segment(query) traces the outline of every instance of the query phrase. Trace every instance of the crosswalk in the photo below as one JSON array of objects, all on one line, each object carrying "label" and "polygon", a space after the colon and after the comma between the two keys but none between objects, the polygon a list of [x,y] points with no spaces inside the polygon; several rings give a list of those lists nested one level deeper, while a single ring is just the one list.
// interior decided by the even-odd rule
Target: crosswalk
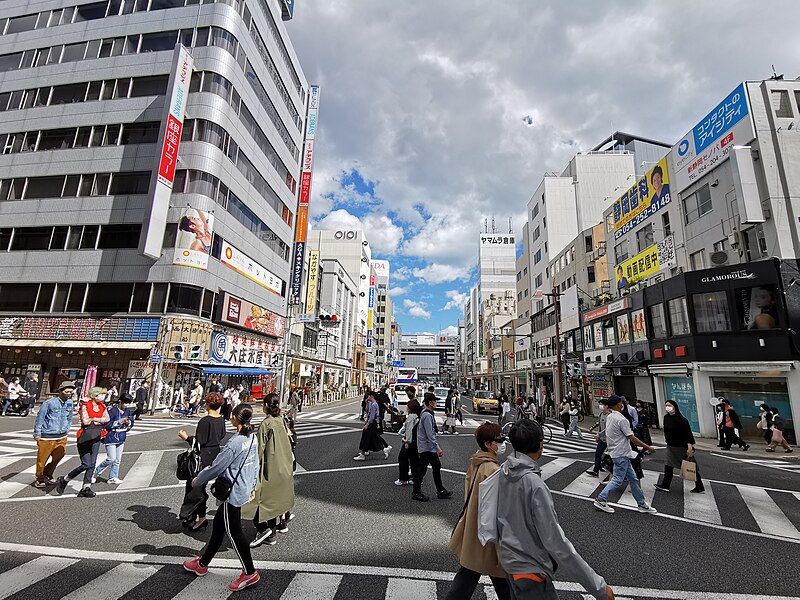
[{"label": "crosswalk", "polygon": [[[32,546],[25,551],[6,550],[0,553],[0,600],[11,597],[51,597],[54,589],[65,600],[92,598],[137,600],[155,597],[179,600],[245,598],[270,598],[278,600],[328,600],[357,598],[363,600],[439,600],[449,593],[453,574],[445,572],[343,565],[322,565],[255,561],[262,578],[259,584],[242,592],[230,592],[226,586],[241,572],[233,559],[216,560],[205,577],[197,577],[184,571],[180,563],[184,557],[163,557],[119,554],[112,557],[78,550],[54,548],[52,555],[34,553]],[[713,600],[798,600],[797,597],[773,594],[767,595],[690,590],[651,589],[627,586],[613,581],[618,599],[662,600],[682,598]],[[578,584],[557,580],[554,584],[562,600],[583,600],[590,597]],[[482,578],[472,599],[496,600],[497,596],[487,578]]]},{"label": "crosswalk", "polygon": [[717,456],[738,462],[756,466],[776,469],[800,474],[800,461],[793,461],[771,458],[746,458],[734,457],[727,454],[717,453],[711,453],[715,456]]},{"label": "crosswalk", "polygon": [[[298,421],[329,421],[352,422],[360,422],[360,413],[320,412],[305,412],[298,415]],[[458,422],[457,427],[470,428],[475,428],[488,421],[496,422],[496,419],[480,419],[464,418],[463,423]],[[445,417],[437,414],[436,419],[437,425],[441,428],[444,424]]]},{"label": "crosswalk", "polygon": [[[360,429],[323,423],[309,422],[295,422],[295,430],[297,434],[298,440],[342,434],[360,432]],[[251,421],[256,431],[260,424],[266,417],[263,415],[254,415]],[[226,428],[229,433],[234,433],[236,430],[230,422],[226,422]]]}]

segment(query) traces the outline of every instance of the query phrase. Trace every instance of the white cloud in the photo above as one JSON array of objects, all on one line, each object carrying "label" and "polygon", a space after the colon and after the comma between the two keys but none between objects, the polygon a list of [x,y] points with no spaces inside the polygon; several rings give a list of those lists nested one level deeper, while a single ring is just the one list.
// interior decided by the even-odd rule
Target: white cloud
[{"label": "white cloud", "polygon": [[457,280],[467,280],[469,277],[470,266],[454,266],[437,263],[433,263],[425,267],[413,269],[413,275],[427,283],[434,284],[450,282]]},{"label": "white cloud", "polygon": [[458,327],[454,326],[455,325],[451,325],[439,332],[439,335],[446,336],[454,336],[458,335]]},{"label": "white cloud", "polygon": [[363,230],[362,222],[355,216],[343,209],[339,209],[331,212],[314,225],[314,229],[327,230]]},{"label": "white cloud", "polygon": [[388,294],[392,297],[401,296],[405,294],[410,290],[410,286],[394,286],[389,289]]},{"label": "white cloud", "polygon": [[408,311],[408,314],[414,317],[423,318],[431,318],[431,313],[425,309],[425,304],[421,302],[415,301],[408,299],[403,300],[403,304]]},{"label": "white cloud", "polygon": [[447,290],[444,295],[450,299],[444,306],[442,310],[456,309],[463,312],[465,304],[469,297],[468,293],[457,290]]},{"label": "white cloud", "polygon": [[315,224],[314,228],[322,230],[359,230],[363,231],[373,250],[373,255],[391,255],[395,254],[403,238],[403,230],[392,221],[388,216],[371,213],[361,219],[344,209],[337,209],[327,214]]},{"label": "white cloud", "polygon": [[406,281],[412,277],[411,269],[405,265],[391,271],[391,279],[395,281]]}]

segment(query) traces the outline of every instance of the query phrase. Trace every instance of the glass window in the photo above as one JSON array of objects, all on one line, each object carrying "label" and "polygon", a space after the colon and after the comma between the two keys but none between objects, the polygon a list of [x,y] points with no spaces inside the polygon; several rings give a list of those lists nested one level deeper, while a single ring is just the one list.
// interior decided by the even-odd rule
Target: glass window
[{"label": "glass window", "polygon": [[52,227],[25,227],[15,229],[14,235],[11,246],[11,251],[32,250],[46,250],[49,248],[52,231]]},{"label": "glass window", "polygon": [[208,142],[222,150],[224,147],[225,131],[220,125],[200,118],[197,122],[196,140],[201,141]]},{"label": "glass window", "polygon": [[137,248],[141,229],[141,224],[136,223],[134,224],[115,224],[103,225],[101,229],[98,245],[98,249],[115,248]]},{"label": "glass window", "polygon": [[80,175],[68,175],[66,179],[62,194],[62,197],[74,197],[78,196],[79,189],[80,183]]},{"label": "glass window", "polygon": [[0,251],[5,252],[9,250],[9,246],[11,239],[13,229],[9,227],[10,228],[0,228]]},{"label": "glass window", "polygon": [[88,41],[85,56],[86,60],[94,59],[98,58],[100,47],[103,40],[92,40]]},{"label": "glass window", "polygon": [[689,334],[689,325],[686,298],[681,297],[670,300],[667,302],[670,326],[672,336]]},{"label": "glass window", "polygon": [[71,226],[69,229],[69,236],[68,234],[66,249],[69,250],[74,250],[79,248],[82,231],[82,226]]},{"label": "glass window", "polygon": [[132,123],[123,125],[121,144],[125,145],[129,144],[154,143],[158,141],[158,137],[160,122],[149,122],[147,123]]},{"label": "glass window", "polygon": [[51,307],[56,286],[54,283],[41,283],[35,308],[35,312],[49,312]]},{"label": "glass window", "polygon": [[108,189],[110,181],[111,175],[110,173],[98,173],[95,177],[94,184],[91,195],[94,196],[103,196],[108,195]]},{"label": "glass window", "polygon": [[98,100],[99,101],[103,85],[103,81],[94,81],[89,83],[87,92],[86,97],[86,102]]},{"label": "glass window", "polygon": [[779,300],[781,294],[774,285],[764,285],[744,288],[735,290],[735,296],[740,327],[749,330],[775,329],[781,327],[781,310]]},{"label": "glass window", "polygon": [[79,249],[95,249],[99,231],[99,225],[84,225]]},{"label": "glass window", "polygon": [[78,148],[83,147],[88,147],[90,142],[91,134],[91,126],[86,126],[78,128],[75,138],[74,147]]},{"label": "glass window", "polygon": [[121,194],[146,194],[148,190],[150,179],[150,171],[143,171],[141,172],[122,172],[113,174],[110,194],[114,195]]},{"label": "glass window", "polygon": [[105,134],[103,140],[103,145],[118,145],[119,136],[121,125],[117,124],[111,124],[106,126]]},{"label": "glass window", "polygon": [[626,239],[614,246],[616,263],[618,265],[625,261],[629,257],[628,250],[628,240]]},{"label": "glass window", "polygon": [[696,331],[699,333],[708,333],[720,331],[729,331],[731,328],[731,323],[726,293],[723,291],[712,292],[699,294],[694,294],[692,298]]},{"label": "glass window", "polygon": [[70,284],[66,283],[60,283],[56,285],[56,289],[53,298],[52,312],[66,312],[66,307]]},{"label": "glass window", "polygon": [[93,283],[88,285],[88,291],[84,311],[87,312],[100,312],[105,313],[124,312],[128,311],[131,295],[132,287],[132,283]]},{"label": "glass window", "polygon": [[6,311],[25,312],[30,312],[34,310],[39,285],[34,283],[7,283],[3,282],[0,286],[0,310]]},{"label": "glass window", "polygon": [[46,63],[47,65],[56,64],[60,61],[61,55],[63,49],[63,45],[60,45],[51,47]]},{"label": "glass window", "polygon": [[237,55],[236,54],[237,40],[233,34],[226,30],[218,27],[211,27],[211,44],[209,44],[223,49],[233,56]]},{"label": "glass window", "polygon": [[105,17],[108,3],[108,0],[101,1],[77,6],[77,9],[75,15],[74,22],[86,21],[100,19]]},{"label": "glass window", "polygon": [[793,112],[789,92],[788,90],[772,90],[772,104],[777,118],[793,118]]},{"label": "glass window", "polygon": [[158,10],[173,8],[178,7],[183,7],[185,4],[185,0],[152,0],[150,8],[151,11]]},{"label": "glass window", "polygon": [[86,294],[87,284],[85,283],[72,283],[70,287],[69,295],[66,308],[66,312],[82,312],[84,300]]},{"label": "glass window", "polygon": [[704,269],[705,267],[704,251],[700,249],[700,251],[690,254],[689,259],[691,269],[696,270]]},{"label": "glass window", "polygon": [[69,229],[69,226],[56,226],[54,229],[52,239],[51,237],[50,250],[63,250],[65,246]]},{"label": "glass window", "polygon": [[18,52],[19,53],[0,55],[0,72],[5,72],[18,69],[20,64],[22,53]]},{"label": "glass window", "polygon": [[169,31],[146,34],[142,35],[140,50],[141,53],[156,51],[160,51],[171,50],[175,48],[177,37],[175,31]]},{"label": "glass window", "polygon": [[695,194],[683,200],[685,217],[685,223],[689,223],[712,211],[712,202],[709,184],[705,184]]},{"label": "glass window", "polygon": [[28,178],[28,184],[25,193],[25,199],[57,198],[61,197],[62,188],[64,183],[64,176],[51,176],[47,177],[34,177]]},{"label": "glass window", "polygon": [[82,197],[86,197],[91,196],[95,175],[93,174],[86,174],[81,177],[81,183],[78,195]]},{"label": "glass window", "polygon": [[64,129],[42,130],[38,145],[38,150],[42,151],[49,150],[67,149],[72,147],[76,132],[76,128],[68,128]]},{"label": "glass window", "polygon": [[154,283],[152,286],[152,294],[150,302],[150,307],[148,312],[153,313],[163,313],[165,308],[168,284],[164,283]]},{"label": "glass window", "polygon": [[78,61],[83,60],[86,50],[86,42],[82,42],[65,45],[61,61],[63,63]]},{"label": "glass window", "polygon": [[649,319],[653,337],[656,338],[662,338],[667,337],[668,333],[665,316],[665,313],[663,304],[657,304],[649,307]]},{"label": "glass window", "polygon": [[34,30],[38,16],[38,12],[33,14],[10,18],[8,24],[5,34],[10,34]]},{"label": "glass window", "polygon": [[211,318],[213,310],[215,293],[210,290],[206,289],[203,292],[203,298],[200,316],[204,318]]},{"label": "glass window", "polygon": [[653,228],[652,224],[649,224],[641,228],[636,232],[638,252],[641,252],[653,245],[654,241]]},{"label": "glass window", "polygon": [[216,197],[216,192],[218,180],[211,174],[200,171],[193,170],[189,172],[189,182],[187,188],[187,193],[194,193],[204,195],[212,199]]},{"label": "glass window", "polygon": [[168,75],[156,75],[158,76],[140,77],[134,78],[130,94],[130,97],[136,97],[162,95],[166,93],[168,82]]},{"label": "glass window", "polygon": [[131,312],[139,312],[146,313],[147,311],[150,293],[150,283],[145,282],[143,283],[136,283],[134,286],[133,296],[131,308]]}]

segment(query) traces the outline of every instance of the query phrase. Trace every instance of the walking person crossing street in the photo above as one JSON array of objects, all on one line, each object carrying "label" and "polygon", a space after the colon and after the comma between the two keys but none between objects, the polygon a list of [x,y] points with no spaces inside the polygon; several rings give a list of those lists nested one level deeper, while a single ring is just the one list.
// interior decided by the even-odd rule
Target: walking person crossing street
[{"label": "walking person crossing street", "polygon": [[55,484],[53,477],[55,469],[66,453],[68,433],[73,416],[73,398],[76,387],[73,381],[63,381],[58,387],[56,396],[51,396],[41,406],[35,422],[33,435],[37,445],[36,471],[33,486],[39,488],[43,488],[49,485]]},{"label": "walking person crossing street", "polygon": [[120,484],[124,481],[118,477],[124,447],[128,431],[133,427],[135,419],[134,411],[126,406],[134,400],[126,393],[119,397],[116,405],[108,409],[109,420],[106,426],[106,434],[103,441],[107,457],[95,468],[93,482],[107,467],[111,466],[108,482],[112,484]]},{"label": "walking person crossing street", "polygon": [[387,459],[392,448],[384,439],[381,435],[379,426],[380,412],[374,392],[370,391],[367,394],[366,421],[362,429],[362,433],[359,448],[359,453],[352,459],[358,461],[364,461],[370,453],[383,451],[385,459]]},{"label": "walking person crossing street", "polygon": [[[674,469],[681,469],[683,460],[691,461],[696,463],[694,446],[695,439],[688,421],[681,413],[678,404],[668,399],[665,404],[665,413],[663,427],[663,431],[667,448],[667,460],[664,467],[664,472],[659,481],[655,486],[657,490],[669,492]],[[696,484],[691,493],[703,493],[705,488],[700,476],[699,469],[696,465]]]},{"label": "walking person crossing street", "polygon": [[723,449],[729,451],[734,444],[744,451],[747,451],[751,446],[743,441],[737,432],[741,432],[743,428],[742,424],[737,412],[733,409],[729,401],[721,399],[723,406],[722,418],[723,440]]},{"label": "walking person crossing street", "polygon": [[409,385],[406,391],[408,398],[406,408],[407,414],[406,419],[399,433],[402,437],[401,446],[398,458],[399,476],[394,485],[399,486],[412,484],[412,477],[418,467],[419,459],[417,445],[419,416],[423,409],[415,397],[415,389]]},{"label": "walking person crossing street", "polygon": [[598,432],[596,436],[596,446],[593,467],[586,471],[587,474],[597,477],[600,471],[603,456],[607,448],[606,433],[606,424],[608,416],[611,412],[608,406],[608,398],[600,397],[599,402],[601,411],[599,417],[598,422],[590,428],[590,432],[597,428]]},{"label": "walking person crossing street", "polygon": [[571,405],[565,397],[561,402],[559,406],[559,411],[560,419],[564,429],[565,436],[569,429]]},{"label": "walking person crossing street", "polygon": [[443,485],[441,478],[441,457],[444,453],[436,439],[437,431],[434,413],[436,402],[436,396],[429,392],[424,395],[424,407],[420,417],[417,436],[417,443],[419,454],[419,461],[417,470],[414,475],[412,499],[426,503],[430,498],[422,492],[422,484],[429,465],[431,466],[438,499],[449,499],[452,495],[452,491],[447,490]]},{"label": "walking person crossing street", "polygon": [[565,437],[572,437],[573,433],[577,433],[577,437],[582,440],[583,436],[581,430],[579,426],[579,410],[576,403],[571,403],[569,413],[569,425],[568,430],[564,433]]}]

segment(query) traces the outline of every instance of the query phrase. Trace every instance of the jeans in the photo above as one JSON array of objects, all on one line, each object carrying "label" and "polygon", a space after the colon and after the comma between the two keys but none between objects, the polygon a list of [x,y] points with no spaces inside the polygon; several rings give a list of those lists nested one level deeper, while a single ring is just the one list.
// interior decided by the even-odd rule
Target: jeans
[{"label": "jeans", "polygon": [[101,442],[99,438],[92,441],[82,442],[78,442],[77,449],[81,460],[81,464],[70,472],[65,479],[70,480],[74,479],[83,473],[84,487],[91,487],[91,479],[94,474],[94,471]]},{"label": "jeans", "polygon": [[200,558],[200,564],[207,567],[218,551],[226,534],[231,542],[234,550],[242,565],[243,571],[250,576],[255,572],[249,544],[242,531],[241,518],[241,507],[233,507],[226,501],[219,506],[213,520],[211,537],[207,543]]},{"label": "jeans", "polygon": [[11,399],[7,397],[3,398],[2,409],[2,416],[5,416],[9,407],[11,403]]},{"label": "jeans", "polygon": [[411,443],[407,449],[403,443],[400,449],[398,460],[399,470],[399,481],[409,481],[418,468],[418,463],[419,459],[416,447]]},{"label": "jeans", "polygon": [[121,444],[106,444],[105,447],[107,458],[98,465],[95,470],[95,476],[100,475],[110,464],[111,468],[109,475],[110,480],[118,478],[121,459],[123,453],[124,443]]},{"label": "jeans", "polygon": [[607,447],[607,442],[603,440],[599,440],[597,443],[595,453],[593,471],[598,474],[601,467],[602,458],[605,451]]},{"label": "jeans", "polygon": [[421,492],[421,487],[429,465],[432,467],[432,473],[437,492],[441,492],[445,490],[441,478],[441,462],[436,452],[419,452],[418,467],[414,476],[413,492],[417,493]]},{"label": "jeans", "polygon": [[579,417],[575,416],[570,417],[568,430],[565,433],[566,436],[571,437],[573,432],[577,433],[579,439],[583,439],[583,436],[578,424],[578,418]]},{"label": "jeans", "polygon": [[[474,592],[480,580],[481,573],[466,568],[461,566],[454,578],[451,586],[445,600],[462,600],[472,598]],[[511,600],[508,581],[504,578],[490,577],[498,599],[501,600]]]},{"label": "jeans", "polygon": [[639,507],[647,506],[646,500],[640,485],[635,471],[631,463],[631,459],[627,457],[613,458],[614,467],[612,479],[606,486],[604,490],[597,496],[598,500],[606,502],[611,493],[623,487],[626,480],[631,489],[631,492]]},{"label": "jeans", "polygon": [[512,600],[558,600],[558,595],[553,584],[552,580],[548,579],[544,581],[536,581],[529,579],[515,579],[510,575],[508,581]]}]

